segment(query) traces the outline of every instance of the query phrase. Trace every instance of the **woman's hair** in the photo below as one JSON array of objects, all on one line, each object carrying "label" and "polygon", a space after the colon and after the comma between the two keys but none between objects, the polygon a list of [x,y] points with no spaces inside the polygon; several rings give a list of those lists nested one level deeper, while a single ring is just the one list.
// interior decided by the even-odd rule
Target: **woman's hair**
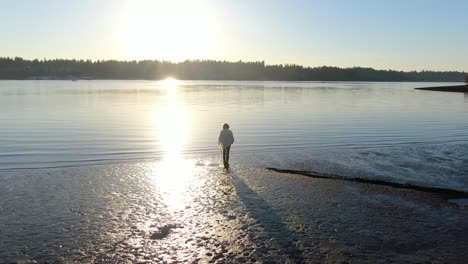
[{"label": "woman's hair", "polygon": [[229,129],[229,126],[226,122],[223,126],[223,129]]}]

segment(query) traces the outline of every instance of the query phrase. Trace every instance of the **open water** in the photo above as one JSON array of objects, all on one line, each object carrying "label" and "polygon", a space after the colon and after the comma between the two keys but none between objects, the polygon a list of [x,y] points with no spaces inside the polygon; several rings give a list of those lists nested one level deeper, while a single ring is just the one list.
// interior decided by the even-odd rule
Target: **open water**
[{"label": "open water", "polygon": [[232,150],[233,158],[258,167],[278,167],[377,178],[464,190],[468,190],[468,94],[413,90],[417,87],[445,85],[447,83],[312,82],[167,81],[0,81],[0,170],[63,167],[160,159],[170,155],[194,158],[209,155],[218,155],[217,138],[223,123],[229,122],[237,140]]}]

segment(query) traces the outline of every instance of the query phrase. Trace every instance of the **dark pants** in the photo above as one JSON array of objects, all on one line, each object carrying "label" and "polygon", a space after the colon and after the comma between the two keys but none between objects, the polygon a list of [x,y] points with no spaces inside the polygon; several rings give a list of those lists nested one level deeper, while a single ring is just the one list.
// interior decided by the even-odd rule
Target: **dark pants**
[{"label": "dark pants", "polygon": [[229,156],[230,148],[231,146],[224,148],[223,151],[223,160],[225,167],[228,166],[229,166]]}]

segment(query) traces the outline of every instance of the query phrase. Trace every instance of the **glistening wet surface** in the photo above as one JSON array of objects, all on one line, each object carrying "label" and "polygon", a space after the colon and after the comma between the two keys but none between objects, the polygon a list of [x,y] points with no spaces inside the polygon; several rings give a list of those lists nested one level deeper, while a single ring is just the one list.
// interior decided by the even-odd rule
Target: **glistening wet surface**
[{"label": "glistening wet surface", "polygon": [[[449,93],[415,90],[414,87],[449,85],[451,83],[320,82],[203,81],[181,81],[177,84],[157,81],[0,81],[0,171],[37,168],[65,167],[160,159],[165,157],[169,151],[194,157],[218,154],[217,139],[223,123],[229,123],[235,135],[235,152],[239,158],[257,166],[308,170],[345,175],[364,176],[386,180],[468,191],[468,114],[468,96],[461,93]],[[279,160],[282,166],[274,165]]]},{"label": "glistening wet surface", "polygon": [[279,174],[233,162],[230,172],[224,171],[216,157],[193,160],[168,159],[152,162],[88,166],[72,168],[2,172],[0,194],[1,207],[0,216],[0,259],[6,262],[24,260],[46,261],[111,262],[218,262],[287,262],[291,263],[322,262],[334,263],[344,261],[355,263],[403,262],[464,263],[467,258],[468,212],[434,195],[415,191],[407,191],[371,185],[305,178],[297,175]]}]

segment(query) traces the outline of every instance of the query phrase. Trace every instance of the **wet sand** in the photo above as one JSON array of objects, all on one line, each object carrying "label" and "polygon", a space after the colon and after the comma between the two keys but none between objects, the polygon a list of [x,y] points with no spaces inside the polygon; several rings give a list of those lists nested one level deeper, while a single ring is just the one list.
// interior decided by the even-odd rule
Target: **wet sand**
[{"label": "wet sand", "polygon": [[414,89],[423,90],[437,91],[448,92],[459,92],[468,93],[468,85],[457,85],[455,86],[448,86],[430,87],[416,88]]},{"label": "wet sand", "polygon": [[233,163],[230,172],[225,171],[215,159],[208,158],[203,160],[190,160],[178,168],[163,162],[150,162],[40,170],[31,170],[1,173],[0,198],[1,203],[0,218],[0,259],[7,261],[95,262],[100,263],[204,262],[221,263],[231,262],[290,263],[385,263],[389,262],[408,263],[465,263],[468,258],[468,210],[452,204],[438,194],[361,183],[309,178],[304,176],[274,172],[260,168],[253,168]]}]

